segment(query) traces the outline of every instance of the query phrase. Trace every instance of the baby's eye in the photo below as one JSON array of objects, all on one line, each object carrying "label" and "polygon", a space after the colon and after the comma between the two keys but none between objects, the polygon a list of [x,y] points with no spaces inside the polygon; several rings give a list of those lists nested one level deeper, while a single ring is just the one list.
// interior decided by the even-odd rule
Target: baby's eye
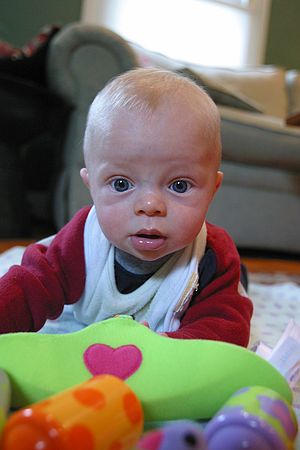
[{"label": "baby's eye", "polygon": [[188,181],[184,180],[177,180],[173,182],[169,187],[171,190],[177,193],[185,193],[189,188],[190,190],[191,185]]},{"label": "baby's eye", "polygon": [[119,178],[112,180],[111,183],[110,183],[113,189],[118,192],[124,192],[132,188],[133,186],[133,184],[126,179],[122,178]]}]

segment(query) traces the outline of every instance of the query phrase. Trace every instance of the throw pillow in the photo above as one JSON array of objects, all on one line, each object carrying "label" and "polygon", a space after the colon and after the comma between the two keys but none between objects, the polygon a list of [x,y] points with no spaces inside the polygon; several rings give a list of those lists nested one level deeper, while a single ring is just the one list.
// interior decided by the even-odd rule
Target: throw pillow
[{"label": "throw pillow", "polygon": [[16,48],[9,43],[5,41],[0,41],[0,58],[16,58],[20,56],[21,52],[21,50]]},{"label": "throw pillow", "polygon": [[292,114],[288,116],[286,120],[286,124],[292,126],[300,126],[300,112],[297,113],[293,114]]},{"label": "throw pillow", "polygon": [[39,84],[43,86],[47,85],[46,68],[48,46],[54,35],[59,31],[60,27],[55,25],[47,25],[41,29],[39,33],[20,49],[10,48],[8,43],[3,42],[0,46],[0,73],[4,75],[12,76],[31,81]]},{"label": "throw pillow", "polygon": [[207,80],[211,83],[217,83],[225,89],[240,96],[244,96],[259,105],[264,114],[281,118],[285,118],[287,114],[287,100],[285,78],[286,71],[282,68],[273,66],[263,66],[239,68],[226,68],[202,66],[193,64],[186,64],[186,66]]},{"label": "throw pillow", "polygon": [[206,77],[203,77],[194,71],[185,67],[180,69],[176,70],[176,72],[185,76],[191,79],[198,85],[204,88],[204,89],[209,95],[216,104],[230,107],[252,112],[262,113],[262,110],[250,100],[232,93],[228,90],[220,86],[215,83],[211,83]]}]

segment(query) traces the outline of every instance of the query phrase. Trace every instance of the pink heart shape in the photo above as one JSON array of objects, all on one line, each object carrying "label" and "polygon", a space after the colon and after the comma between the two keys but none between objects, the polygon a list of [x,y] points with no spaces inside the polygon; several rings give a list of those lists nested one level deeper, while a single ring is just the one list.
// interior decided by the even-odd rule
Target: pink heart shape
[{"label": "pink heart shape", "polygon": [[109,374],[114,375],[124,380],[129,377],[138,370],[142,362],[142,353],[139,348],[134,345],[126,345],[114,348],[104,344],[93,344],[86,349],[83,356],[84,362],[87,368],[93,376],[101,374]]}]

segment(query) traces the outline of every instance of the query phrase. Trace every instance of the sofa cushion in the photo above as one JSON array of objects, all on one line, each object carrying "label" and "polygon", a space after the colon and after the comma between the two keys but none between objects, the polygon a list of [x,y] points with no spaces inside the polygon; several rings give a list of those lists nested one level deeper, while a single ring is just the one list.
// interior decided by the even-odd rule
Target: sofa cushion
[{"label": "sofa cushion", "polygon": [[175,70],[183,66],[182,63],[174,59],[168,57],[160,53],[145,49],[145,48],[133,42],[129,42],[130,46],[134,52],[138,61],[139,66],[147,68],[148,67],[155,67],[162,68],[168,70]]},{"label": "sofa cushion", "polygon": [[201,66],[188,63],[187,67],[193,70],[206,80],[212,82],[216,82],[239,97],[243,95],[254,101],[257,105],[265,114],[283,118],[287,116],[287,99],[285,83],[285,70],[281,68],[272,66],[263,66],[251,68],[243,68],[235,69],[211,67]]},{"label": "sofa cushion", "polygon": [[243,186],[243,188],[247,188],[260,189],[266,191],[282,192],[300,195],[300,175],[299,171],[295,171],[283,169],[280,167],[270,167],[245,164],[227,161],[222,162],[221,170],[224,172],[224,178],[223,183],[229,184],[233,186]]},{"label": "sofa cushion", "polygon": [[273,116],[269,116],[262,114],[256,114],[223,106],[219,107],[222,119],[221,124],[223,155],[223,160],[268,167],[287,169],[295,171],[299,171],[300,167],[300,127],[286,126],[284,120]]},{"label": "sofa cushion", "polygon": [[185,76],[193,80],[195,83],[204,88],[217,105],[222,105],[253,112],[262,112],[259,108],[257,104],[249,99],[245,95],[238,96],[228,90],[229,89],[224,88],[219,84],[215,82],[210,80],[209,77],[203,77],[194,71],[185,67],[180,69],[176,70],[176,72]]}]

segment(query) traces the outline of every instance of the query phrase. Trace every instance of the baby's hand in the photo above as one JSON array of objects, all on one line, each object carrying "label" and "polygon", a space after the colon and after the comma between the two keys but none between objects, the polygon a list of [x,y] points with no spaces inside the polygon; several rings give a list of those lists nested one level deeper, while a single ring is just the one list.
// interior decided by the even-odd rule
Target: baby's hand
[{"label": "baby's hand", "polygon": [[[148,328],[150,328],[150,326],[148,322],[147,321],[143,321],[140,323]],[[159,332],[157,334],[161,335],[162,336],[166,336],[167,338],[167,334],[163,332]]]}]

